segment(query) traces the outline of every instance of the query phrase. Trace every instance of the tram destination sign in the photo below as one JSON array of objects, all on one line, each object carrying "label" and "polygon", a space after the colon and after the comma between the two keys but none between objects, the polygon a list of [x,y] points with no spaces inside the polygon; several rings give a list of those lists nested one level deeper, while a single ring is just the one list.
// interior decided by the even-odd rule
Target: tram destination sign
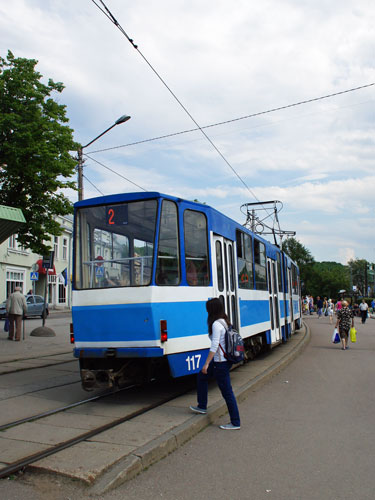
[{"label": "tram destination sign", "polygon": [[106,206],[106,223],[111,226],[111,225],[115,225],[119,226],[128,224],[128,204],[118,204],[120,205]]}]

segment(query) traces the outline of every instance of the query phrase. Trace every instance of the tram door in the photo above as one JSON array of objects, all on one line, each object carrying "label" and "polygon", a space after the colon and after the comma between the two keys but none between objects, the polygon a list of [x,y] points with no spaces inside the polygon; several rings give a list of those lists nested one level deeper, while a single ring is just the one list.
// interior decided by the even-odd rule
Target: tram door
[{"label": "tram door", "polygon": [[291,332],[294,333],[295,331],[294,313],[293,306],[293,299],[292,280],[292,274],[291,269],[287,268],[288,276],[288,280],[289,300],[290,316],[291,328]]},{"label": "tram door", "polygon": [[231,322],[234,328],[238,330],[238,314],[237,307],[236,284],[235,262],[234,245],[232,241],[215,234],[213,239],[214,245],[214,250],[212,253],[214,257],[213,268],[213,272],[215,295],[217,297],[222,301],[225,311]]},{"label": "tram door", "polygon": [[276,262],[268,257],[267,261],[268,275],[269,303],[270,310],[271,330],[271,343],[278,342],[282,340],[282,334],[280,320],[280,308],[278,296],[278,279],[276,269]]}]

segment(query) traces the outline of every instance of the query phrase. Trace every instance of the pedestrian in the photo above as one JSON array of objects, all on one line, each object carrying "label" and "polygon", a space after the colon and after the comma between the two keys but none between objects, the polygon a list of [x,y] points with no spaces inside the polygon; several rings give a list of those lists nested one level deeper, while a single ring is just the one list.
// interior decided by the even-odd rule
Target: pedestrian
[{"label": "pedestrian", "polygon": [[330,323],[331,325],[333,322],[334,304],[332,300],[330,298],[327,303],[327,310]]},{"label": "pedestrian", "polygon": [[336,314],[337,312],[337,311],[341,310],[342,306],[342,301],[343,300],[339,299],[336,304],[335,309],[336,307]]},{"label": "pedestrian", "polygon": [[340,337],[342,342],[342,350],[349,349],[348,345],[348,338],[350,327],[354,327],[354,318],[352,310],[349,309],[347,301],[342,301],[341,305],[342,305],[341,309],[337,310],[337,315],[336,328],[338,328]]},{"label": "pedestrian", "polygon": [[318,295],[316,306],[317,304],[317,309],[318,319],[322,316],[323,304],[323,300]]},{"label": "pedestrian", "polygon": [[368,310],[368,305],[365,300],[364,298],[359,306],[361,316],[361,320],[362,324],[365,324],[367,318]]},{"label": "pedestrian", "polygon": [[25,297],[21,292],[21,287],[16,286],[13,293],[8,297],[6,305],[6,310],[8,314],[9,320],[9,327],[8,340],[13,340],[15,333],[15,341],[20,341],[21,337],[22,319],[24,314],[26,314],[27,310],[27,305]]},{"label": "pedestrian", "polygon": [[225,312],[222,302],[217,297],[206,301],[206,308],[208,315],[207,323],[211,345],[208,356],[202,369],[197,376],[197,406],[189,406],[194,413],[207,414],[208,390],[208,381],[210,377],[214,376],[220,389],[222,395],[226,402],[231,421],[229,424],[221,425],[220,428],[224,430],[235,430],[240,429],[240,419],[239,412],[235,396],[232,389],[230,378],[230,370],[232,363],[226,360],[224,356],[225,337],[226,329],[231,324]]},{"label": "pedestrian", "polygon": [[309,314],[312,315],[314,310],[314,300],[312,296],[310,294],[309,297]]},{"label": "pedestrian", "polygon": [[372,312],[375,313],[375,300],[374,298],[371,302],[371,304]]},{"label": "pedestrian", "polygon": [[27,294],[28,295],[33,295],[33,291],[34,290],[30,289]]}]

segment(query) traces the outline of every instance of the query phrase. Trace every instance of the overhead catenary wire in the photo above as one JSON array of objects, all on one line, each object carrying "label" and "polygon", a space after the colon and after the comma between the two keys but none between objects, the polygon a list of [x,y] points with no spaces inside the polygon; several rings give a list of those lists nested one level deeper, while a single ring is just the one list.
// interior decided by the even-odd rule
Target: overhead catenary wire
[{"label": "overhead catenary wire", "polygon": [[102,6],[102,8],[95,0],[91,0],[99,9],[120,31],[126,38],[133,47],[136,50],[152,71],[166,88],[180,106],[193,122],[199,130],[235,175],[248,191],[257,201],[259,201],[255,194],[246,183],[216,145],[204,131],[192,115],[168,85],[166,82],[142,53],[132,39],[128,35],[102,0],[98,0]]},{"label": "overhead catenary wire", "polygon": [[93,161],[115,174],[144,191],[148,191],[146,189],[134,182],[129,179],[118,172],[105,165],[99,161],[91,157],[86,153],[85,152],[85,156],[91,160]]},{"label": "overhead catenary wire", "polygon": [[[130,38],[105,4],[103,0],[99,0],[103,8],[101,8],[95,0],[91,0],[100,10],[120,31],[139,54],[157,77],[162,83],[180,106],[193,122],[197,128],[211,145],[231,170],[252,196],[262,205],[253,191],[249,187],[220,150],[203,129],[208,127],[201,127],[188,110],[178,98],[165,81],[143,54],[134,42],[132,38]],[[292,104],[253,114],[252,116],[258,116],[264,114],[269,113],[299,105],[305,104],[337,95],[343,94],[364,88],[374,86],[374,83],[369,84],[339,92],[330,95],[298,102],[300,103]],[[245,117],[241,117],[230,121],[237,121],[241,119],[245,119]],[[264,207],[264,208],[268,214],[268,210]]]},{"label": "overhead catenary wire", "polygon": [[104,193],[91,181],[90,180],[86,175],[82,174],[86,181],[94,187],[94,189],[96,189],[100,194],[104,196]]},{"label": "overhead catenary wire", "polygon": [[375,85],[375,83],[371,83],[349,89],[309,99],[263,111],[257,112],[239,117],[215,123],[203,126],[199,128],[194,128],[167,134],[129,143],[125,144],[102,149],[90,151],[91,154],[122,148],[159,140],[190,133],[195,132],[201,129],[206,129],[220,126],[268,114],[287,109],[330,98],[371,87]]}]

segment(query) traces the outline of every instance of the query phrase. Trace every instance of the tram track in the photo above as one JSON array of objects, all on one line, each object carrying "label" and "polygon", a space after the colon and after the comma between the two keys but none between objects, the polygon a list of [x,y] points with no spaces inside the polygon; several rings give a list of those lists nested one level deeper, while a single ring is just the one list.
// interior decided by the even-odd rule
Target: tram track
[{"label": "tram track", "polygon": [[[13,374],[18,372],[38,369],[52,367],[66,364],[71,363],[77,363],[76,359],[69,359],[71,360],[52,362],[48,364],[39,364],[34,366],[20,367],[12,371],[6,371],[0,372],[0,377]],[[18,363],[37,359],[42,360],[52,357],[56,356],[56,354],[50,354],[52,355],[42,356],[37,358],[33,357],[17,359],[0,363],[0,371],[3,364],[10,365]],[[65,353],[60,353],[61,355],[68,354],[72,354],[69,352]]]},{"label": "tram track", "polygon": [[[10,463],[7,466],[0,469],[0,479],[5,478],[20,471],[24,471],[28,466],[38,461],[48,457],[91,438],[103,432],[113,428],[123,423],[133,419],[169,402],[176,398],[189,392],[193,388],[193,384],[188,384],[188,386],[174,392],[154,402],[135,410],[124,416],[90,430],[82,433],[70,439],[61,442],[48,448]],[[53,410],[5,424],[0,427],[0,431],[3,432],[16,426],[31,422],[80,406],[115,394],[122,391],[136,387],[132,385],[109,393],[100,395]]]},{"label": "tram track", "polygon": [[[130,386],[116,391],[111,391],[107,393],[94,396],[90,398],[73,403],[57,408],[49,410],[45,412],[13,421],[5,424],[0,425],[0,432],[22,424],[33,422],[42,418],[49,416],[80,406],[84,404],[104,398],[114,394],[119,391],[127,389],[134,386]],[[70,384],[65,384],[55,387],[61,387]],[[81,381],[71,383],[76,383]]]}]

